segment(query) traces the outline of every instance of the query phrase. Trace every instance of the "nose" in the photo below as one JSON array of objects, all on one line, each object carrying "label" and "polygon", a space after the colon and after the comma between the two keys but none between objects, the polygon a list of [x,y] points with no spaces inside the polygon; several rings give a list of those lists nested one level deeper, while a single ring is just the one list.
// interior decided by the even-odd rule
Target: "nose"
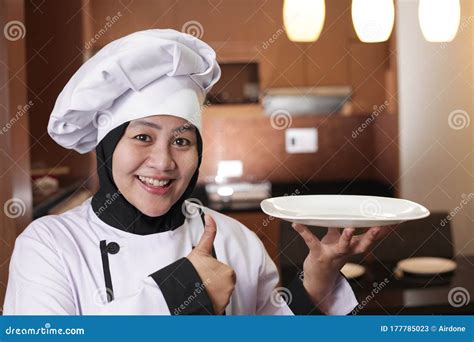
[{"label": "nose", "polygon": [[159,171],[168,171],[176,169],[176,164],[170,150],[170,145],[167,146],[156,146],[151,150],[146,163],[147,167],[153,168]]}]

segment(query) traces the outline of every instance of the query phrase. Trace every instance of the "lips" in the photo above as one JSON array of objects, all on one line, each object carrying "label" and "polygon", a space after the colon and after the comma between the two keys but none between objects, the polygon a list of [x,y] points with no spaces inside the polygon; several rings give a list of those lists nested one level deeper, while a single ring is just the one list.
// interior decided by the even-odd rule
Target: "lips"
[{"label": "lips", "polygon": [[174,182],[174,179],[163,179],[159,180],[155,178],[140,176],[136,176],[137,181],[144,190],[154,195],[163,195],[168,193]]},{"label": "lips", "polygon": [[144,176],[140,176],[140,175],[136,177],[143,183],[149,186],[156,187],[165,187],[169,185],[173,180],[174,179],[159,179],[151,177]]}]

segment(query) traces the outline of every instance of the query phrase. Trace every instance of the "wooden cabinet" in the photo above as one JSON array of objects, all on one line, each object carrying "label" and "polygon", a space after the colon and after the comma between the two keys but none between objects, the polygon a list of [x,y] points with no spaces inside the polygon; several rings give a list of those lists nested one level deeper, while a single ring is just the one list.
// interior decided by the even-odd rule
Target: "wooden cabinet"
[{"label": "wooden cabinet", "polygon": [[[184,3],[171,0],[150,1],[146,0],[123,1],[102,0],[87,2],[88,15],[84,16],[85,25],[84,41],[89,41],[100,32],[100,38],[95,41],[92,48],[97,49],[122,36],[135,31],[152,28],[170,28],[196,35],[213,47],[216,51],[219,62],[239,61],[244,62],[254,61],[259,63],[260,71],[261,90],[277,87],[340,85],[350,85],[354,91],[353,98],[356,111],[371,112],[374,106],[382,104],[385,99],[385,78],[384,71],[388,70],[390,56],[389,43],[367,44],[361,43],[357,38],[352,24],[351,11],[351,0],[326,1],[326,20],[320,37],[315,43],[296,43],[289,40],[284,30],[282,13],[283,1],[228,0],[224,1],[188,0]],[[120,19],[104,32],[105,19],[120,12]]]}]

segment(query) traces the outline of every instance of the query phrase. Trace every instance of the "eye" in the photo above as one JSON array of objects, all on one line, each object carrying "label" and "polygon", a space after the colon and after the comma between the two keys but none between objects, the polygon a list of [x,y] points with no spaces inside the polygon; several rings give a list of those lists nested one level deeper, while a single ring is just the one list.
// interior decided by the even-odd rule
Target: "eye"
[{"label": "eye", "polygon": [[189,146],[191,144],[190,140],[189,140],[185,138],[178,138],[174,140],[173,144],[175,144],[179,146]]},{"label": "eye", "polygon": [[149,135],[143,134],[138,134],[140,135],[136,135],[133,139],[134,139],[144,142],[149,142],[151,141],[151,137]]}]

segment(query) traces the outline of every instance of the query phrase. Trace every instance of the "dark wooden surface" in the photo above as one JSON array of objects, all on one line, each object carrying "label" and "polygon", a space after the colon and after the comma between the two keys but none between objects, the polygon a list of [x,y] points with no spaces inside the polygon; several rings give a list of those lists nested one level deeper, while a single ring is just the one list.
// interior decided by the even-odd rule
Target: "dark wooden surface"
[{"label": "dark wooden surface", "polygon": [[[366,302],[362,309],[356,314],[382,314],[400,315],[423,314],[474,314],[474,256],[467,257],[459,255],[455,260],[459,265],[451,277],[442,277],[438,275],[427,278],[423,281],[397,279],[392,272],[395,265],[377,264],[367,266],[367,273],[357,280],[351,280],[351,284],[360,303]],[[377,294],[373,292],[377,286],[381,287]],[[382,281],[387,284],[381,286]],[[466,305],[458,305],[464,302]]]}]

